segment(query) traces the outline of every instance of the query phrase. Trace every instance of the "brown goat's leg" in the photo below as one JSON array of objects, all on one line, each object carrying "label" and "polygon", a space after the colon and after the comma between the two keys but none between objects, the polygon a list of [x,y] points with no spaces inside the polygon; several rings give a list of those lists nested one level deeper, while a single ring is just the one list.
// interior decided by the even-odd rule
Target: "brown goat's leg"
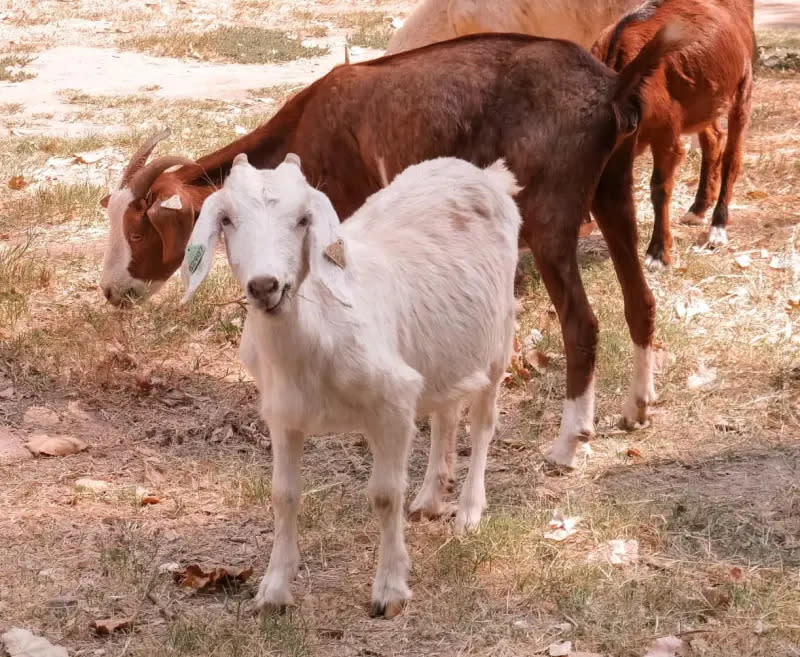
[{"label": "brown goat's leg", "polygon": [[656,400],[653,378],[652,344],[655,322],[655,299],[647,284],[637,252],[638,239],[635,206],[633,196],[632,151],[623,147],[622,151],[615,154],[607,166],[597,190],[593,207],[593,213],[608,245],[610,254],[623,292],[625,315],[634,347],[634,364],[630,395],[623,409],[623,424],[629,428],[644,426],[649,420],[649,405]]},{"label": "brown goat's leg", "polygon": [[724,137],[719,121],[714,121],[698,134],[702,152],[702,159],[698,187],[695,200],[688,211],[681,220],[682,224],[698,226],[703,224],[705,214],[712,202],[716,198],[719,191],[721,163]]},{"label": "brown goat's leg", "polygon": [[[590,439],[594,432],[594,372],[598,327],[598,323],[587,299],[579,273],[576,250],[579,225],[585,213],[581,212],[569,221],[563,213],[559,219],[533,225],[532,221],[526,221],[522,232],[534,255],[538,269],[559,317],[566,354],[567,368],[567,391],[559,434],[547,456],[548,460],[560,466],[573,467],[578,443]],[[533,202],[526,207],[538,207]]]},{"label": "brown goat's leg", "polygon": [[745,78],[741,81],[734,98],[728,117],[728,137],[722,160],[722,167],[720,193],[712,217],[712,223],[709,233],[708,244],[712,247],[718,247],[727,244],[728,205],[732,196],[733,187],[740,169],[742,143],[750,117],[752,84],[752,73],[749,69]]},{"label": "brown goat's leg", "polygon": [[646,253],[645,262],[648,268],[656,270],[665,267],[669,264],[672,241],[669,216],[670,203],[674,184],[674,173],[683,156],[684,152],[678,133],[669,132],[658,141],[651,144],[654,164],[651,180],[651,198],[654,209],[655,220],[652,237]]}]

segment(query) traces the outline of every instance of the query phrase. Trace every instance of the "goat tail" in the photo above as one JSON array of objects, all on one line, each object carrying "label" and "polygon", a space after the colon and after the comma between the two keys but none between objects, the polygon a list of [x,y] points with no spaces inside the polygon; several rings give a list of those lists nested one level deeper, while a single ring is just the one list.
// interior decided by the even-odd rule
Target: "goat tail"
[{"label": "goat tail", "polygon": [[484,169],[484,170],[491,182],[503,191],[513,197],[523,189],[518,183],[515,175],[508,167],[503,157],[499,159]]},{"label": "goat tail", "polygon": [[617,118],[618,130],[623,135],[633,134],[638,127],[642,109],[641,87],[652,76],[662,62],[665,56],[683,47],[687,41],[685,30],[680,22],[674,20],[661,27],[657,33],[641,50],[634,59],[620,71],[612,103]]}]

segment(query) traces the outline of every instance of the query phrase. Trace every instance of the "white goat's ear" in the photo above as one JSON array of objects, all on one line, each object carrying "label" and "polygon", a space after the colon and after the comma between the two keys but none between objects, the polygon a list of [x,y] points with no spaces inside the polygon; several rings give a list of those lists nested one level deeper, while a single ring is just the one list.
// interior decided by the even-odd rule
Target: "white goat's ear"
[{"label": "white goat's ear", "polygon": [[206,199],[192,232],[185,250],[185,254],[181,269],[181,275],[185,288],[185,292],[180,304],[186,304],[210,272],[213,261],[214,253],[221,229],[220,219],[222,208],[221,191],[213,194]]},{"label": "white goat's ear", "polygon": [[239,153],[234,157],[233,161],[232,166],[235,166],[243,164],[249,164],[248,158],[246,153]]},{"label": "white goat's ear", "polygon": [[335,298],[345,306],[352,307],[352,297],[347,278],[347,245],[340,234],[340,224],[339,219],[329,199],[322,193],[315,190],[312,194],[311,211],[311,222],[309,228],[309,260],[310,274],[327,288]]},{"label": "white goat's ear", "polygon": [[294,153],[287,153],[284,160],[284,163],[294,164],[297,167],[302,169],[300,157]]}]

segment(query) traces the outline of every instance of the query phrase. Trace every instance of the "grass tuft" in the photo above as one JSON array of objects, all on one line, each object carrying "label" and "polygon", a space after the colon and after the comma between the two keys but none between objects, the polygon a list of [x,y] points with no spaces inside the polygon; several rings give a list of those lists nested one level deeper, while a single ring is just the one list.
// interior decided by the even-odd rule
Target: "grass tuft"
[{"label": "grass tuft", "polygon": [[197,34],[178,32],[135,37],[122,43],[122,47],[133,49],[157,56],[182,57],[196,57],[201,59],[233,62],[247,64],[260,64],[292,61],[300,58],[320,56],[327,53],[327,49],[315,46],[304,46],[300,40],[282,31],[257,27],[221,27],[207,33]]},{"label": "grass tuft", "polygon": [[14,83],[23,81],[37,77],[33,73],[23,70],[34,58],[26,55],[11,55],[0,58],[0,81],[5,81]]}]

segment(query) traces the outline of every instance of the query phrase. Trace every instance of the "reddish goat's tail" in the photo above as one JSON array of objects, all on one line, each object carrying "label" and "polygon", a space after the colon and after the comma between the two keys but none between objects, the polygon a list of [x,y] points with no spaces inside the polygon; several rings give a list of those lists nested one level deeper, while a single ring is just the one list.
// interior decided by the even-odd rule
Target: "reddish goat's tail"
[{"label": "reddish goat's tail", "polygon": [[661,28],[658,32],[642,49],[635,58],[624,67],[619,73],[617,85],[612,102],[616,113],[619,132],[624,135],[631,134],[637,129],[641,114],[641,87],[660,65],[666,55],[682,47],[686,42],[684,31],[677,22],[671,22]]}]

